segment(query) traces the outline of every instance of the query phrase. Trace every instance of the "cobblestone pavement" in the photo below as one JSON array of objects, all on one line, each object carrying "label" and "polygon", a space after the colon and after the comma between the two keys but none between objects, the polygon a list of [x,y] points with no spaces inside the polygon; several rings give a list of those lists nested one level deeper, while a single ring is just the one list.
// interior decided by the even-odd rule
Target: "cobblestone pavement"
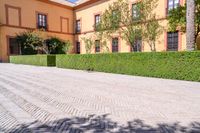
[{"label": "cobblestone pavement", "polygon": [[41,67],[9,64],[0,64],[0,132],[29,132],[38,133],[42,132],[69,133],[96,132],[103,133],[107,133],[152,132],[200,132],[200,83],[194,82],[181,81],[150,78],[92,72],[45,67]]}]

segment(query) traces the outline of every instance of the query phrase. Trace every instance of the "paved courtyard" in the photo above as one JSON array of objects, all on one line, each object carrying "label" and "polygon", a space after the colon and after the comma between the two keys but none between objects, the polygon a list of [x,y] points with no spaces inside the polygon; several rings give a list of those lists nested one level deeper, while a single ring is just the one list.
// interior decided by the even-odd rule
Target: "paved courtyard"
[{"label": "paved courtyard", "polygon": [[93,72],[53,68],[8,64],[0,64],[0,132],[14,132],[25,133],[29,132],[72,133],[92,132],[107,133],[113,132],[114,133],[145,132],[200,132],[200,83],[194,82],[181,81],[139,77]]}]

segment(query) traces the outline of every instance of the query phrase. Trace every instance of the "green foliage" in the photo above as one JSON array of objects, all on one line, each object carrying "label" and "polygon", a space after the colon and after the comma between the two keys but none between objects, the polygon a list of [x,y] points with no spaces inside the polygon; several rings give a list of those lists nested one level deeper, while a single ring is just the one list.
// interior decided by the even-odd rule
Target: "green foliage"
[{"label": "green foliage", "polygon": [[85,45],[86,53],[89,54],[92,52],[92,48],[94,47],[95,43],[92,39],[93,38],[89,38],[83,37],[84,38],[80,38],[84,41]]},{"label": "green foliage", "polygon": [[56,66],[56,56],[54,55],[24,55],[22,56],[10,56],[10,63],[19,64],[31,65],[42,66]]},{"label": "green foliage", "polygon": [[151,51],[156,51],[156,44],[155,44],[157,39],[158,39],[160,35],[163,31],[164,28],[161,26],[160,25],[158,21],[157,21],[155,16],[153,17],[152,17],[151,21],[150,21],[144,25],[146,26],[145,31],[146,32],[143,32],[144,41],[145,39],[148,43],[151,49]]},{"label": "green foliage", "polygon": [[56,59],[56,63],[57,67],[64,68],[72,69],[87,70],[92,70],[102,72],[124,74],[141,76],[154,77],[172,79],[185,80],[196,81],[200,81],[200,52],[162,52],[160,53],[127,53],[105,54],[97,54],[75,55],[57,55]]},{"label": "green foliage", "polygon": [[50,38],[46,40],[46,44],[48,49],[48,53],[51,54],[64,54],[68,52],[69,52],[70,48],[70,46],[72,46],[70,42],[68,41],[64,41],[56,37],[51,37],[53,38]]},{"label": "green foliage", "polygon": [[68,40],[66,41],[64,41],[64,45],[63,50],[66,52],[64,53],[68,53],[72,50],[73,46],[72,43]]},{"label": "green foliage", "polygon": [[[172,31],[177,31],[177,29],[183,31],[181,32],[186,32],[186,4],[184,6],[180,6],[170,11],[169,12],[168,19],[169,29],[167,30],[174,32]],[[196,7],[195,14],[195,23],[196,29],[195,38],[196,40],[200,32],[200,0],[195,0],[195,9]]]},{"label": "green foliage", "polygon": [[65,41],[60,39],[56,37],[48,37],[45,32],[39,31],[27,31],[29,32],[25,32],[18,34],[17,33],[16,39],[18,43],[19,43],[21,47],[22,55],[31,55],[39,53],[39,52],[47,54],[63,54],[69,52],[71,49],[72,43],[71,45],[70,41]]},{"label": "green foliage", "polygon": [[28,31],[30,32],[24,32],[17,35],[16,38],[17,42],[19,43],[21,47],[22,55],[37,54],[37,46],[38,48],[41,44],[42,46],[43,40],[43,39],[36,34],[32,32]]},{"label": "green foliage", "polygon": [[169,11],[168,19],[169,27],[169,31],[175,32],[175,30],[176,32],[178,28],[179,29],[183,32],[187,31],[186,30],[186,6],[180,6],[174,9]]},{"label": "green foliage", "polygon": [[[48,54],[48,52],[44,38],[42,36],[42,32],[40,31],[28,31],[26,32],[22,32],[24,33],[17,34],[16,38],[17,42],[21,45],[22,51],[22,53],[23,51],[25,55],[28,54],[29,51],[25,51],[28,49],[29,50],[33,50],[35,55],[35,53],[43,52],[47,54]],[[32,55],[32,52],[31,53]]]}]

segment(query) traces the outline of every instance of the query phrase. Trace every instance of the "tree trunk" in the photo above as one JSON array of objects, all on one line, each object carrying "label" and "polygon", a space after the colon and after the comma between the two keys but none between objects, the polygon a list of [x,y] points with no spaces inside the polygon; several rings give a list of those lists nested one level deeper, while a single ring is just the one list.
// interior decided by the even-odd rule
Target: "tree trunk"
[{"label": "tree trunk", "polygon": [[187,45],[186,43],[187,47],[187,51],[191,51],[194,50],[195,42],[195,1],[193,0],[187,0],[187,13],[186,20],[187,18],[187,23],[186,28],[187,26],[186,33],[187,34],[186,37],[187,35],[186,39],[187,43],[186,41]]}]

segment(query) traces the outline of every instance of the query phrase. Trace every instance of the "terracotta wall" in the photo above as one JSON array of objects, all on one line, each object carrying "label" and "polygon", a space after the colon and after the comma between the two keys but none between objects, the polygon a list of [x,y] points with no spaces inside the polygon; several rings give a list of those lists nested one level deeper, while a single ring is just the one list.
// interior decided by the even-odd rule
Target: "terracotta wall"
[{"label": "terracotta wall", "polygon": [[15,36],[16,34],[24,31],[36,29],[36,23],[37,16],[36,18],[36,13],[39,12],[47,14],[48,22],[48,33],[47,31],[48,36],[55,36],[65,40],[69,40],[73,43],[74,39],[73,30],[74,30],[73,23],[73,10],[67,7],[56,5],[38,1],[39,0],[0,0],[0,22],[1,24],[0,29],[1,33],[0,48],[1,48],[0,53],[0,60],[7,61],[8,59],[8,46],[6,38],[8,36]]}]

